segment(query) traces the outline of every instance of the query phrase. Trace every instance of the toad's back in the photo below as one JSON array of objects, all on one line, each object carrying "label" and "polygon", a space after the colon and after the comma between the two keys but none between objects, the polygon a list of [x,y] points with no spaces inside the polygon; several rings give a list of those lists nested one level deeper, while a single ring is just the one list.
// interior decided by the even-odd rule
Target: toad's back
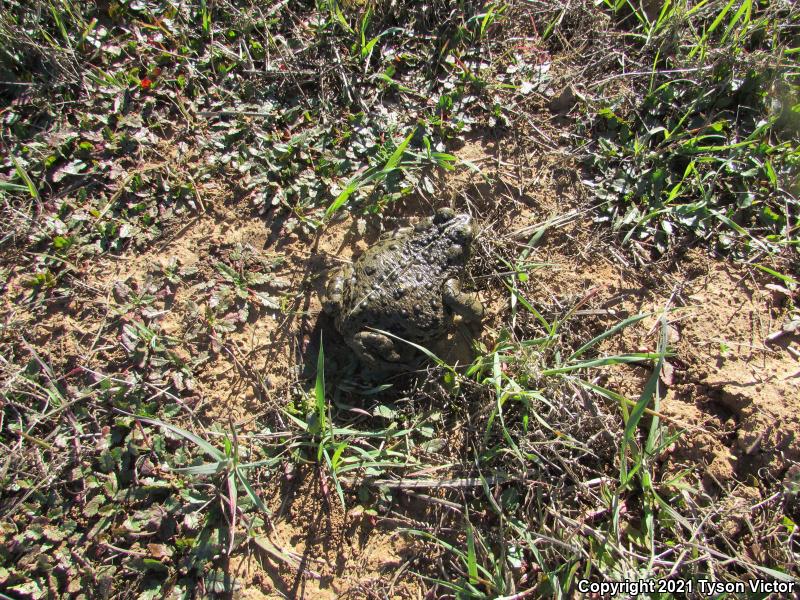
[{"label": "toad's back", "polygon": [[448,262],[445,245],[436,227],[429,227],[420,231],[401,232],[372,246],[354,263],[350,283],[343,299],[344,309],[340,315],[340,330],[357,331],[367,326],[388,331],[393,334],[413,340],[423,340],[437,335],[444,319],[444,307],[442,297],[442,286],[447,279],[454,275],[456,267]]},{"label": "toad's back", "polygon": [[479,323],[483,309],[476,295],[462,292],[459,285],[475,234],[469,214],[457,214],[451,209],[443,208],[413,228],[400,229],[371,247],[351,265],[344,265],[329,281],[323,304],[326,311],[334,316],[336,328],[363,363],[374,372],[403,370],[415,361],[416,350],[398,339],[425,345],[430,341],[447,336],[452,314],[458,313],[469,323]]}]

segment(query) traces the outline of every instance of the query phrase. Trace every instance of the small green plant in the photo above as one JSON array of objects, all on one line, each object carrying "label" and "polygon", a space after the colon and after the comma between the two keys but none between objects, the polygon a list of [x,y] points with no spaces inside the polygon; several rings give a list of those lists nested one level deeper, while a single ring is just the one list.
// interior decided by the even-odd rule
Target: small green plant
[{"label": "small green plant", "polygon": [[244,464],[240,459],[238,441],[234,428],[224,439],[224,444],[221,450],[206,440],[187,430],[166,422],[146,417],[136,416],[139,421],[158,426],[192,443],[212,461],[200,464],[182,467],[167,467],[169,471],[190,476],[207,476],[218,475],[224,483],[227,494],[231,532],[230,539],[233,544],[235,527],[238,511],[239,484],[245,491],[247,496],[259,510],[265,513],[269,512],[245,475],[246,470],[258,467],[272,466],[280,460],[275,458]]},{"label": "small green plant", "polygon": [[229,266],[221,262],[216,262],[215,267],[225,280],[233,285],[233,289],[236,296],[240,299],[247,301],[254,299],[264,307],[276,310],[280,308],[280,303],[273,297],[264,292],[252,289],[254,286],[258,286],[270,283],[276,278],[270,274],[243,271],[238,272]]},{"label": "small green plant", "polygon": [[467,21],[467,25],[477,24],[476,39],[481,40],[486,37],[493,25],[501,20],[510,6],[506,3],[489,2],[485,8],[485,12],[470,17]]},{"label": "small green plant", "polygon": [[505,556],[495,556],[484,540],[479,529],[475,528],[469,521],[465,519],[465,532],[466,550],[462,549],[425,531],[409,529],[405,533],[427,540],[456,558],[459,564],[460,576],[457,580],[446,580],[424,577],[431,582],[454,593],[457,598],[470,599],[480,599],[497,598],[510,592],[507,577],[515,560],[514,548],[500,550]]},{"label": "small green plant", "polygon": [[372,7],[368,7],[361,17],[359,24],[358,38],[357,42],[353,44],[352,51],[365,65],[365,69],[367,68],[370,58],[377,43],[385,36],[403,30],[400,28],[390,28],[383,31],[377,35],[368,39],[367,33],[373,13]]},{"label": "small green plant", "polygon": [[344,188],[338,195],[327,209],[325,213],[326,217],[330,217],[345,204],[352,194],[362,187],[373,182],[379,182],[386,179],[391,174],[404,166],[402,162],[405,152],[415,133],[413,130],[405,138],[397,147],[390,157],[386,160],[385,164],[368,168],[362,173],[350,179]]},{"label": "small green plant", "polygon": [[409,145],[417,133],[414,129],[397,145],[388,157],[384,157],[380,152],[377,157],[379,164],[367,168],[350,179],[325,212],[325,216],[329,218],[344,206],[350,197],[360,189],[368,185],[376,186],[399,174],[422,169],[425,165],[432,165],[447,170],[452,170],[458,158],[450,154],[433,150],[428,136],[422,136],[425,147],[425,152],[417,152],[409,150]]},{"label": "small green plant", "polygon": [[[606,2],[613,12],[633,14],[631,29],[642,34],[643,54],[653,60],[649,85],[636,106],[620,101],[602,107],[589,117],[598,145],[589,151],[587,162],[598,175],[594,186],[605,219],[624,235],[622,240],[648,244],[661,254],[682,234],[708,241],[735,252],[767,251],[778,254],[782,245],[794,243],[789,232],[794,197],[785,193],[800,157],[800,149],[785,126],[787,108],[776,107],[773,90],[790,88],[788,65],[781,60],[783,44],[767,42],[766,33],[781,9],[759,9],[751,2],[701,3],[691,8],[685,3],[667,3],[654,21],[628,1]],[[693,39],[691,45],[674,45],[674,37],[682,34]],[[672,75],[675,68],[692,74],[684,78]]]}]

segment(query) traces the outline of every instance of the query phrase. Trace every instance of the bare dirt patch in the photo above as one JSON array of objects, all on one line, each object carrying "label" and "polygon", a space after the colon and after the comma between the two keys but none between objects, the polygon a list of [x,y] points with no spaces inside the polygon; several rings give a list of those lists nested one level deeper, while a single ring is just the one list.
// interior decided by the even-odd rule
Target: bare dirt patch
[{"label": "bare dirt patch", "polygon": [[[541,272],[542,287],[538,295],[550,306],[562,309],[589,298],[582,312],[589,319],[600,319],[608,325],[636,313],[651,312],[655,315],[626,331],[621,342],[608,343],[607,351],[654,351],[657,315],[668,309],[669,342],[675,353],[662,379],[665,393],[661,408],[679,428],[688,427],[669,457],[668,471],[687,466],[713,489],[727,487],[732,481],[769,476],[779,479],[788,467],[799,460],[796,440],[800,432],[800,366],[797,335],[785,334],[770,344],[769,337],[779,331],[788,314],[788,297],[766,287],[772,281],[749,266],[712,258],[696,250],[689,253],[677,268],[658,273],[643,273],[614,259],[614,254],[595,252],[596,248],[564,256],[565,247],[545,248],[539,256],[546,257]],[[636,400],[647,373],[634,367],[609,377],[609,382]],[[592,247],[579,243],[568,248]]]},{"label": "bare dirt patch", "polygon": [[797,357],[798,337],[791,335],[782,336],[779,343],[769,343],[769,336],[779,330],[786,315],[786,298],[765,288],[769,280],[740,265],[703,260],[696,256],[686,264],[687,283],[683,293],[687,305],[677,325],[681,335],[677,345],[678,357],[684,364],[684,372],[673,390],[676,403],[693,399],[695,404],[720,422],[720,442],[730,452],[729,469],[722,467],[724,473],[736,474],[740,477],[773,475],[780,476],[788,466],[800,458],[796,441],[800,431],[800,362]]},{"label": "bare dirt patch", "polygon": [[[398,600],[420,597],[418,581],[407,569],[414,559],[414,547],[391,527],[383,527],[359,507],[348,512],[344,511],[330,482],[316,470],[304,469],[274,488],[269,504],[274,516],[269,533],[253,545],[254,552],[240,563],[247,582],[243,587],[250,594],[241,597],[285,598],[359,598],[377,595]],[[283,553],[284,559],[279,558],[277,552]],[[256,591],[263,595],[252,595]]]}]

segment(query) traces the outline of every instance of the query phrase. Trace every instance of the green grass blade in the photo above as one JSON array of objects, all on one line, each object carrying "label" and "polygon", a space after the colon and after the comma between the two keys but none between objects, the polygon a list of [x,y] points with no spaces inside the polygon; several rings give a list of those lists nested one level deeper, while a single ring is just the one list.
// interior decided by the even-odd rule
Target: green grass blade
[{"label": "green grass blade", "polygon": [[383,171],[387,173],[395,169],[399,164],[411,140],[416,132],[414,128],[395,150],[385,165]]},{"label": "green grass blade", "polygon": [[471,524],[468,521],[466,525],[467,529],[466,531],[467,541],[467,553],[466,558],[469,581],[472,584],[478,584],[478,568],[475,547],[474,531]]},{"label": "green grass blade", "polygon": [[579,348],[568,357],[568,361],[573,360],[600,342],[614,335],[623,329],[648,317],[653,315],[652,311],[651,313],[644,313],[627,318],[601,334],[597,336]]},{"label": "green grass blade", "polygon": [[[651,375],[647,382],[639,399],[630,414],[626,422],[620,447],[620,481],[624,487],[641,464],[641,457],[636,457],[637,462],[631,472],[627,472],[627,448],[636,448],[636,432],[639,422],[644,414],[645,410],[653,399],[659,392],[660,375],[667,352],[666,346],[660,342],[657,354],[657,359]],[[666,329],[666,320],[662,315],[662,329]],[[662,330],[662,342],[665,338],[666,333]]]},{"label": "green grass blade", "polygon": [[397,336],[387,331],[370,327],[369,329],[405,343],[417,349],[439,366],[444,368],[451,372],[455,373],[455,371],[444,361],[437,356],[432,352],[423,346]]},{"label": "green grass blade", "polygon": [[766,266],[761,264],[755,263],[754,266],[760,270],[779,279],[785,283],[789,285],[796,285],[800,284],[800,281],[776,271]]},{"label": "green grass blade", "polygon": [[322,335],[320,335],[320,346],[317,361],[317,370],[315,384],[315,404],[318,420],[318,425],[321,432],[325,430],[326,426],[326,411],[327,409],[325,395],[324,364],[324,352]]},{"label": "green grass blade", "polygon": [[140,421],[161,427],[170,431],[194,443],[208,455],[220,462],[226,462],[228,459],[222,452],[209,443],[209,442],[190,432],[181,428],[159,420],[141,416],[133,415]]},{"label": "green grass blade", "polygon": [[433,542],[442,548],[454,554],[463,561],[466,561],[466,554],[454,546],[437,537],[432,534],[425,531],[413,529],[400,529],[401,532],[429,540]]},{"label": "green grass blade", "polygon": [[545,376],[567,373],[578,370],[620,364],[639,363],[644,361],[656,359],[660,356],[658,353],[631,353],[631,354],[607,356],[589,360],[582,361],[578,363],[549,369],[542,370],[540,375]]},{"label": "green grass blade", "polygon": [[323,455],[332,479],[343,510],[343,511],[347,511],[343,490],[340,482],[338,478],[327,449],[323,447]]},{"label": "green grass blade", "polygon": [[30,189],[29,187],[4,181],[0,181],[0,190],[7,191],[29,191]]},{"label": "green grass blade", "polygon": [[32,198],[38,201],[40,197],[39,191],[22,165],[14,156],[10,156],[14,164],[16,172],[20,178],[25,183]]},{"label": "green grass blade", "polygon": [[363,186],[380,177],[386,177],[383,170],[372,167],[362,173],[357,175],[350,179],[345,188],[336,198],[326,211],[325,216],[327,219],[334,213],[348,200],[350,196]]},{"label": "green grass blade", "polygon": [[229,460],[212,463],[207,463],[186,467],[175,467],[165,466],[164,469],[174,473],[177,473],[187,475],[212,475],[226,470],[229,465]]},{"label": "green grass blade", "polygon": [[738,224],[733,221],[728,217],[717,210],[710,210],[710,213],[730,228],[743,236],[747,237],[763,250],[768,252],[769,250],[766,245],[762,241],[755,237],[748,231]]},{"label": "green grass blade", "polygon": [[736,0],[730,0],[709,27],[705,30],[698,43],[693,47],[688,56],[689,59],[693,58],[696,53],[701,50],[705,51],[707,38],[722,22]]},{"label": "green grass blade", "polygon": [[645,448],[649,455],[655,454],[661,430],[659,426],[659,418],[657,414],[660,408],[660,395],[657,385],[660,380],[661,369],[663,365],[664,359],[667,354],[668,336],[668,327],[666,315],[662,315],[661,320],[660,338],[658,345],[659,353],[661,356],[656,366],[655,373],[651,378],[655,378],[655,382],[656,386],[652,397],[652,409],[656,414],[653,414],[650,429],[646,443]]},{"label": "green grass blade", "polygon": [[731,19],[721,39],[721,43],[724,44],[738,22],[744,17],[744,28],[746,29],[749,22],[752,5],[752,0],[745,0]]},{"label": "green grass blade", "polygon": [[348,446],[348,442],[340,442],[336,448],[331,459],[332,468],[336,471],[338,467],[342,455],[344,451]]},{"label": "green grass blade", "polygon": [[555,332],[555,325],[548,322],[539,311],[534,308],[516,288],[503,281],[504,285],[525,308],[539,321],[550,336],[553,336]]},{"label": "green grass blade", "polygon": [[264,504],[247,479],[243,474],[240,468],[235,469],[236,476],[242,484],[247,494],[257,507],[260,510],[265,513],[269,513],[270,512]]}]

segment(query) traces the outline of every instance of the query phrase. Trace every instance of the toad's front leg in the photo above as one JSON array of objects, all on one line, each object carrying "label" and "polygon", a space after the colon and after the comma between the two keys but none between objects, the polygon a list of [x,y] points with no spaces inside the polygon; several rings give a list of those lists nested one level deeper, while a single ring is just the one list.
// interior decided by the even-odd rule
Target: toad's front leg
[{"label": "toad's front leg", "polygon": [[444,303],[456,313],[462,316],[468,323],[479,324],[484,315],[484,308],[479,299],[478,294],[472,293],[462,292],[460,282],[456,279],[450,279],[445,282],[443,290]]},{"label": "toad's front leg", "polygon": [[323,308],[327,313],[332,314],[340,310],[342,306],[345,286],[347,282],[351,277],[353,273],[353,269],[352,265],[348,264],[333,273],[326,287],[325,293],[322,300]]}]

